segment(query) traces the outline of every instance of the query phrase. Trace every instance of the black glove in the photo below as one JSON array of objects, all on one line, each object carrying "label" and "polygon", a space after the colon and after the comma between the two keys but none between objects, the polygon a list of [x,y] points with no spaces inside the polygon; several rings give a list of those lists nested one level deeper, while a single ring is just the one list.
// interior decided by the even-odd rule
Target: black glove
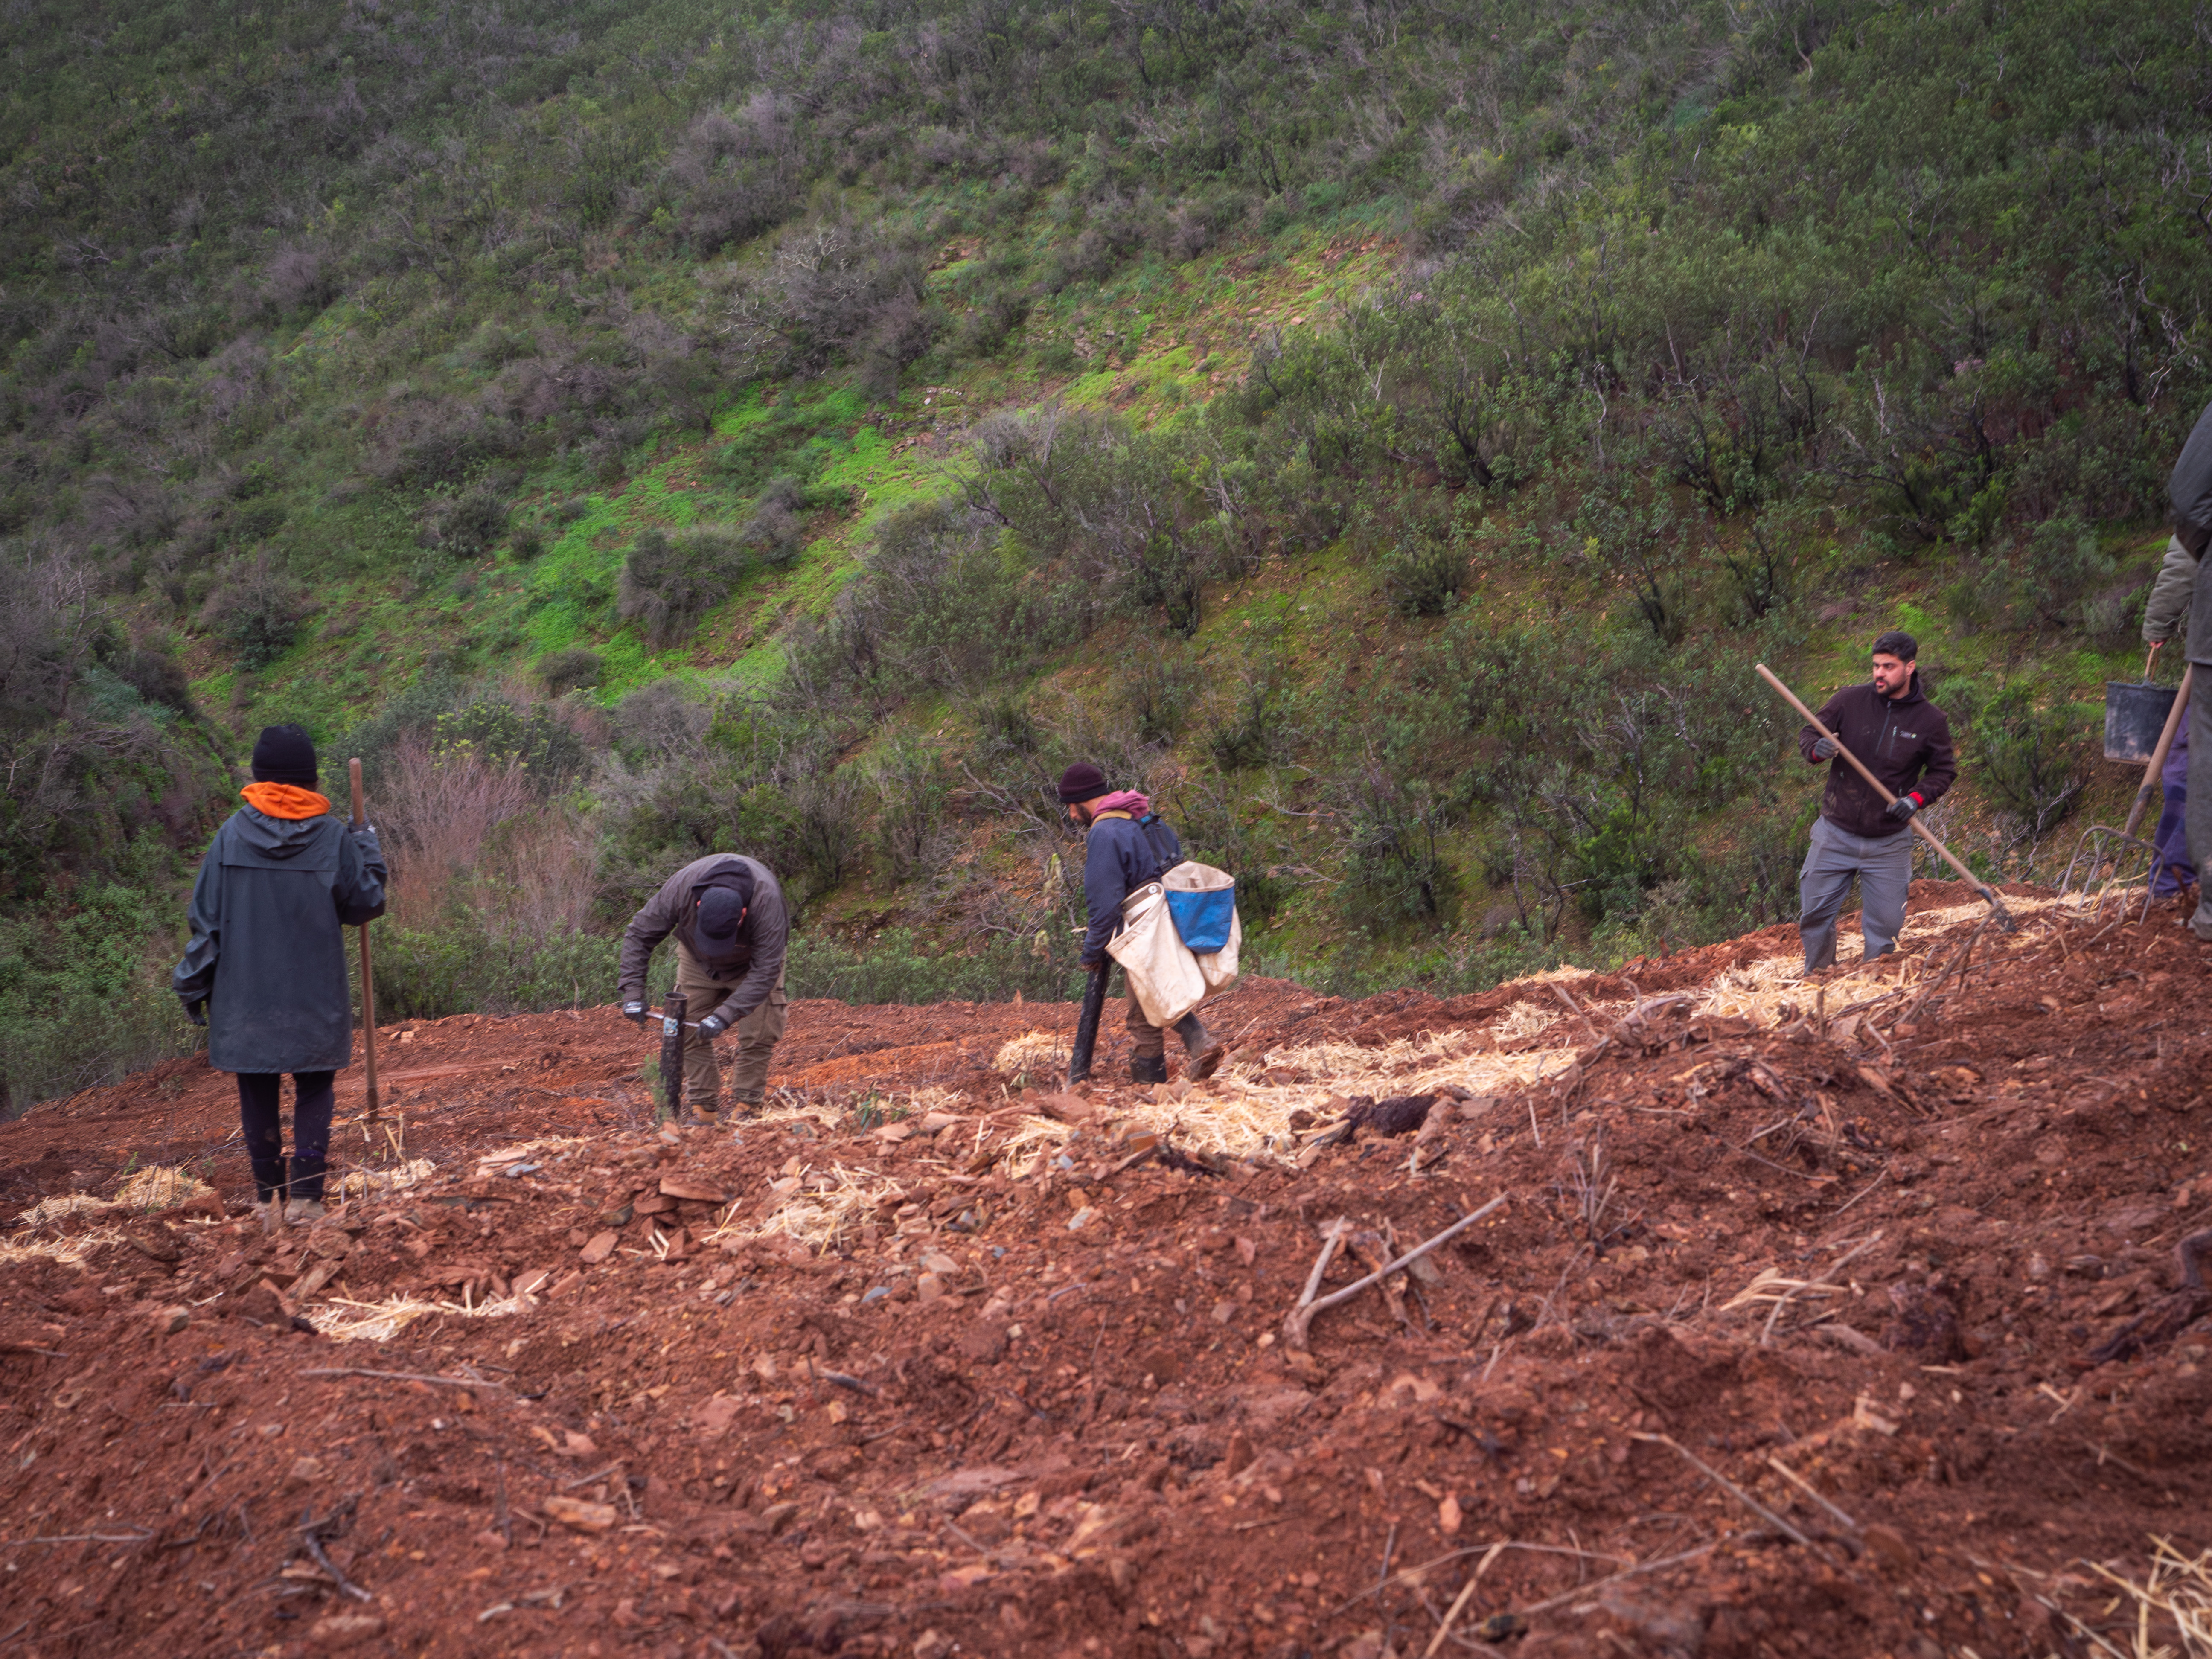
[{"label": "black glove", "polygon": [[646,1005],[641,1001],[630,1001],[622,1004],[621,1014],[641,1029],[646,1023],[647,1012]]},{"label": "black glove", "polygon": [[193,1026],[204,1028],[208,1024],[206,1012],[207,1000],[204,997],[184,1000],[183,1006],[185,1016]]},{"label": "black glove", "polygon": [[1886,816],[1900,823],[1909,821],[1919,809],[1919,802],[1910,794],[1896,797],[1886,808]]},{"label": "black glove", "polygon": [[717,1015],[710,1015],[698,1023],[697,1029],[702,1036],[711,1040],[718,1036],[728,1028],[728,1023]]},{"label": "black glove", "polygon": [[1811,749],[1814,760],[1824,761],[1832,759],[1840,752],[1839,745],[1829,737],[1818,738]]}]

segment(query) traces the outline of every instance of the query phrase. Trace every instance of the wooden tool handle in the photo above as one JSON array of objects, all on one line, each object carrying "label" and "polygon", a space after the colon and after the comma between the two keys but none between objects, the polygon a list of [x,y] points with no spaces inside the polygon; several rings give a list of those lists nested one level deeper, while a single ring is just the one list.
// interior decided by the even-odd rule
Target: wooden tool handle
[{"label": "wooden tool handle", "polygon": [[[1839,754],[1887,804],[1897,799],[1847,747],[1763,664],[1754,664],[1755,672],[1789,702],[1819,734],[1835,744]],[[1908,825],[1931,846],[1992,908],[2007,924],[2006,931],[2010,931],[2010,917],[1998,893],[1958,858],[1920,820],[1917,814],[1908,820]]]},{"label": "wooden tool handle", "polygon": [[[2173,702],[2158,741],[2147,764],[2122,833],[2132,837],[2145,812],[2152,790],[2160,786],[2160,775],[2186,711],[2191,694],[2195,665],[2186,665]],[[2158,645],[2151,647],[2154,657]]]},{"label": "wooden tool handle", "polygon": [[[362,924],[359,930],[361,988],[363,1023],[366,1094],[365,1121],[373,1123],[380,1121],[380,1097],[377,1070],[375,1007],[372,957],[368,924]],[[365,827],[366,822],[361,761],[356,757],[349,762],[351,797],[351,823],[356,829]]]}]

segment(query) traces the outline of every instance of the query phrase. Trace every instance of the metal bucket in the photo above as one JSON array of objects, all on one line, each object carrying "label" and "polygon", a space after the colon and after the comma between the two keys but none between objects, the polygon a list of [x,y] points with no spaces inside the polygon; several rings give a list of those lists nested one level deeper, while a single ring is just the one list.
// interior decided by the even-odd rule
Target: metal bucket
[{"label": "metal bucket", "polygon": [[2108,761],[2148,763],[2154,751],[2177,694],[2177,686],[2142,683],[2106,683],[2103,753]]}]

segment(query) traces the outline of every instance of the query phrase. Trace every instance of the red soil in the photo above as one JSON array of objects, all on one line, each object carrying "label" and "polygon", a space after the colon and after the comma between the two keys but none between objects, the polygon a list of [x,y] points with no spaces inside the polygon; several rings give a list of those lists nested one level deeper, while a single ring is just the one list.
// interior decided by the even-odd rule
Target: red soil
[{"label": "red soil", "polygon": [[[246,1217],[84,1215],[9,1236],[17,1243],[124,1222],[134,1242],[0,1265],[0,1644],[36,1655],[371,1654],[1192,1656],[1421,1653],[1461,1601],[1443,1650],[1521,1655],[2043,1656],[2092,1652],[2075,1620],[2130,1652],[2136,1613],[2086,1563],[2141,1577],[2154,1534],[2193,1554],[2212,1542],[2212,1323],[2199,1318],[2127,1362],[2089,1366],[2087,1350],[2176,1287],[2175,1242],[2212,1221],[2212,959],[2160,915],[2141,927],[2051,927],[1883,1038],[1798,1024],[1755,1034],[1676,1006],[1613,1036],[1552,1085],[1432,1109],[1427,1130],[1212,1171],[1117,1167],[1092,1133],[1026,1179],[975,1152],[974,1122],[896,1143],[834,1124],[656,1131],[641,1072],[655,1046],[608,1011],[387,1029],[380,1056],[432,1182],[271,1240]],[[0,1199],[112,1189],[133,1160],[210,1167],[234,1212],[245,1195],[230,1081],[192,1063],[43,1108],[0,1129]],[[1073,1025],[1072,1007],[857,1008],[798,1002],[775,1081],[820,1099],[953,1087],[984,1112],[1006,1104],[989,1059],[1010,1036]],[[1476,1027],[1527,988],[1443,1002],[1406,993],[1349,1004],[1261,981],[1213,1017],[1248,1048]],[[823,1253],[774,1238],[726,1251],[705,1238],[726,1206],[658,1194],[661,1182],[729,1197],[742,1224],[779,1201],[770,1182],[842,1167],[876,1172],[900,1191]],[[1405,1276],[1318,1316],[1305,1354],[1282,1334],[1332,1218],[1401,1249],[1500,1193],[1509,1203]],[[532,1306],[505,1316],[426,1316],[386,1342],[337,1342],[293,1328],[296,1308],[406,1293],[471,1303],[544,1277]],[[1772,931],[1626,970],[1647,996],[1795,945]],[[518,1140],[579,1133],[594,1143],[514,1179],[475,1175],[475,1159]],[[1810,1288],[1729,1310],[1764,1269]],[[1130,1091],[1103,1085],[1062,1111],[1109,1114]],[[1629,995],[1619,978],[1568,982],[1583,1001]],[[1367,1271],[1340,1256],[1323,1293]]]}]

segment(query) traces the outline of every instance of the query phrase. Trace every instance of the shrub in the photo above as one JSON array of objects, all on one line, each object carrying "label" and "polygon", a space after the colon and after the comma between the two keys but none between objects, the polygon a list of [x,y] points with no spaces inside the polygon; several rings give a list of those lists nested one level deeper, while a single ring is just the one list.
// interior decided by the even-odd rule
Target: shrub
[{"label": "shrub", "polygon": [[1984,788],[2020,821],[2027,833],[2039,838],[2072,813],[2090,780],[2089,720],[2079,708],[2062,702],[2039,708],[2027,684],[2014,683],[1984,700],[1964,684],[1948,695],[1971,730],[1978,776]]},{"label": "shrub", "polygon": [[424,545],[440,548],[456,557],[475,559],[489,553],[507,530],[510,507],[501,494],[488,484],[478,483],[452,497],[434,498],[426,506],[421,537]]},{"label": "shrub", "polygon": [[1467,590],[1470,564],[1464,549],[1453,541],[1417,532],[1400,538],[1377,564],[1383,589],[1393,608],[1406,616],[1436,616],[1444,614]]},{"label": "shrub", "polygon": [[582,647],[571,647],[547,654],[538,661],[535,671],[550,695],[558,697],[571,690],[599,685],[604,669],[603,659],[595,653]]},{"label": "shrub", "polygon": [[118,655],[112,665],[114,672],[148,702],[166,707],[188,716],[196,713],[187,676],[174,654],[163,645],[143,641]]},{"label": "shrub", "polygon": [[719,526],[696,526],[669,535],[654,529],[641,535],[626,559],[617,588],[617,610],[624,619],[639,623],[649,641],[658,648],[687,638],[706,613],[722,600],[752,563],[752,551],[744,539]]},{"label": "shrub", "polygon": [[255,672],[279,659],[294,644],[308,608],[306,593],[270,556],[264,554],[249,562],[234,565],[227,577],[211,592],[200,611],[199,621],[233,648],[243,670]]},{"label": "shrub", "polygon": [[493,767],[514,766],[527,773],[534,789],[541,793],[558,788],[583,771],[589,756],[581,737],[552,711],[543,706],[523,707],[498,698],[483,697],[437,716],[429,723],[429,744],[434,756],[441,759],[465,753],[475,755]]}]

